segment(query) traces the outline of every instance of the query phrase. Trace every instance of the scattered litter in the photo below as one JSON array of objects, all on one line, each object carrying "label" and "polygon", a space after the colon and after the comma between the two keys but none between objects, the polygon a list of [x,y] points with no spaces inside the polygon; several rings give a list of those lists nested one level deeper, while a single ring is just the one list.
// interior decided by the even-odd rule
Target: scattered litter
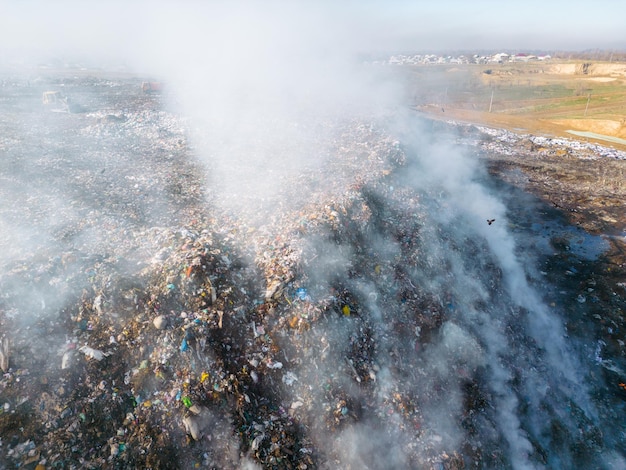
[{"label": "scattered litter", "polygon": [[9,338],[2,338],[0,341],[0,368],[3,372],[7,372],[9,368],[10,358]]},{"label": "scattered litter", "polygon": [[292,372],[288,371],[283,375],[282,380],[286,385],[290,386],[294,384],[294,382],[298,381],[298,379],[296,375]]},{"label": "scattered litter", "polygon": [[95,359],[96,361],[100,361],[106,357],[110,355],[110,353],[108,353],[98,350],[92,348],[87,346],[83,346],[78,350],[84,353],[87,357],[91,359]]},{"label": "scattered litter", "polygon": [[165,316],[163,315],[158,315],[153,321],[154,326],[159,330],[164,329],[167,325],[167,320]]},{"label": "scattered litter", "polygon": [[189,407],[188,413],[183,419],[183,425],[187,433],[191,435],[193,439],[197,441],[201,440],[205,432],[210,424],[211,418],[209,410],[205,407],[193,407],[193,409]]}]

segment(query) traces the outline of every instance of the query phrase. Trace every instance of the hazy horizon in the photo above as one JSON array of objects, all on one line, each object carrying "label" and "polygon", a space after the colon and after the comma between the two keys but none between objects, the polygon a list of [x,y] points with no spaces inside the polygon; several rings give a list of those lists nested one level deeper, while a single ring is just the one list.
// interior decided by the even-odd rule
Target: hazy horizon
[{"label": "hazy horizon", "polygon": [[[202,39],[207,50],[230,50],[231,46],[276,52],[280,54],[295,53],[344,56],[371,53],[376,54],[408,51],[503,50],[581,51],[597,49],[626,50],[626,3],[611,0],[589,1],[507,3],[505,9],[499,1],[479,0],[470,3],[453,0],[434,2],[396,0],[388,2],[373,0],[358,2],[268,2],[242,1],[225,3],[211,2],[110,2],[99,4],[64,1],[51,3],[33,0],[23,2],[5,1],[0,19],[0,53],[4,60],[45,60],[59,55],[69,60],[92,59],[140,64],[153,43],[163,60],[186,52],[167,48],[170,41],[177,46]],[[304,44],[308,46],[304,51],[298,47]]]}]

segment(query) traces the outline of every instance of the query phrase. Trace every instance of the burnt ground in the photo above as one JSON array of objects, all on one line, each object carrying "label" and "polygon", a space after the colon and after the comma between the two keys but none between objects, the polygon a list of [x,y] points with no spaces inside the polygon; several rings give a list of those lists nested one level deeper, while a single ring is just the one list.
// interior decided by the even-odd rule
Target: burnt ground
[{"label": "burnt ground", "polygon": [[[445,279],[454,259],[430,249],[434,235],[447,251],[480,255],[465,262],[489,288],[488,301],[506,306],[501,270],[480,241],[456,240],[454,227],[432,222],[425,204],[433,195],[403,186],[401,175],[407,162],[394,142],[357,123],[340,123],[339,165],[324,175],[341,183],[288,211],[274,206],[264,227],[249,225],[221,207],[189,142],[183,117],[166,110],[167,95],[143,95],[137,78],[56,75],[37,79],[9,78],[3,81],[0,118],[2,256],[0,326],[7,364],[0,385],[0,468],[233,468],[255,463],[264,468],[506,468],[512,466],[504,434],[486,430],[498,428],[497,397],[489,385],[490,371],[477,356],[489,345],[469,338],[458,312],[465,301],[453,281],[441,281],[440,289],[427,287],[429,279]],[[472,147],[490,170],[483,183],[502,196],[521,252],[536,260],[537,272],[529,274],[547,304],[564,312],[565,331],[592,365],[590,395],[604,416],[595,423],[578,417],[574,404],[570,409],[577,428],[571,432],[568,419],[553,417],[550,438],[532,437],[531,461],[556,468],[560,458],[599,467],[598,454],[626,452],[619,424],[626,395],[624,355],[625,271],[624,161],[584,159],[589,155],[517,141],[504,153]],[[52,89],[72,97],[74,109],[49,109],[41,104],[42,92]],[[442,415],[463,435],[453,439],[438,423]],[[472,130],[452,131],[459,139],[477,139]],[[510,387],[523,397],[521,371]],[[432,357],[443,357],[449,372],[443,373]],[[486,299],[473,299],[474,306],[489,312]],[[512,335],[511,345],[527,338]],[[520,351],[538,351],[520,343]]]},{"label": "burnt ground", "polygon": [[[551,279],[555,284],[564,279],[570,293],[583,288],[591,292],[594,305],[589,313],[600,321],[595,326],[604,332],[596,336],[612,343],[623,357],[623,339],[618,332],[623,330],[624,308],[619,299],[623,297],[626,266],[626,161],[615,158],[590,158],[589,153],[538,145],[528,141],[522,141],[516,145],[515,152],[506,155],[496,152],[487,152],[483,157],[491,174],[518,191],[533,195],[536,199],[516,208],[522,213],[534,212],[547,220],[539,221],[548,227],[552,219],[561,225],[572,227],[568,233],[552,233],[549,239],[555,254],[547,260],[547,265],[558,271]],[[573,273],[567,269],[568,262],[581,268]],[[600,237],[594,241],[587,235],[594,235]],[[591,257],[584,252],[588,247]],[[568,275],[564,278],[559,275],[564,272]],[[515,200],[525,201],[523,197]]]}]

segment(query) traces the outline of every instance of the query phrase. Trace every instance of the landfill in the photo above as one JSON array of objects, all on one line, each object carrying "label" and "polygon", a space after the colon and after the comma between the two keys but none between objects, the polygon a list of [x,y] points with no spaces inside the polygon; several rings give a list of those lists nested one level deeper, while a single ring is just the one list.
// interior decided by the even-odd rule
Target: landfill
[{"label": "landfill", "polygon": [[[559,209],[537,199],[515,201],[508,186],[507,209],[480,219],[456,210],[446,182],[415,186],[407,175],[427,173],[406,144],[377,119],[324,120],[317,125],[332,130],[333,140],[319,145],[328,156],[321,167],[288,173],[276,194],[260,206],[255,194],[242,192],[236,202],[250,211],[245,216],[208,183],[212,171],[197,159],[194,123],[167,107],[166,94],[142,92],[143,78],[64,76],[4,80],[0,108],[0,200],[0,220],[5,228],[0,266],[0,469],[261,468],[275,469],[388,468],[462,469],[467,468],[558,467],[559,462],[596,468],[625,462],[626,443],[623,419],[626,373],[623,315],[626,309],[623,259],[608,276],[601,236],[571,229]],[[536,308],[508,293],[508,273],[516,273],[490,245],[494,233],[506,238],[505,226],[539,268],[523,274],[543,305]],[[481,153],[521,154],[520,138],[504,131],[475,141],[451,125],[450,135]],[[624,160],[623,152],[534,137],[533,145],[565,150],[569,157]],[[552,360],[551,340],[537,325],[560,332],[557,346],[580,351],[580,376],[568,377]],[[61,87],[78,107],[54,110],[41,104],[42,92]],[[603,250],[576,252],[597,242]]]}]

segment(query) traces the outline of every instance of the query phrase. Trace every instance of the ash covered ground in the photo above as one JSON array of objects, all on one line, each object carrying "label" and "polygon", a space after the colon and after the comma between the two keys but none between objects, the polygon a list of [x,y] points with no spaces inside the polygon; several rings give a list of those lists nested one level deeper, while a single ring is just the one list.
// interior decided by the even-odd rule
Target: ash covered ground
[{"label": "ash covered ground", "polygon": [[[249,158],[239,157],[257,144],[236,145],[226,168],[197,157],[204,138],[219,142],[219,136],[199,136],[193,121],[176,112],[164,94],[143,94],[138,78],[59,74],[33,80],[5,76],[0,91],[0,316],[2,376],[0,380],[0,468],[427,468],[625,468],[626,436],[623,418],[626,395],[623,320],[625,305],[623,225],[571,226],[573,201],[545,197],[527,161],[547,148],[562,153],[560,142],[540,149],[471,131],[409,117],[318,119],[293,125],[293,135],[307,127],[308,164],[293,164],[289,157],[294,142],[261,139],[258,144],[285,151],[249,169]],[[43,106],[42,92],[59,89],[72,102]],[[567,150],[567,164],[589,153]],[[286,123],[267,123],[267,132]]]}]

